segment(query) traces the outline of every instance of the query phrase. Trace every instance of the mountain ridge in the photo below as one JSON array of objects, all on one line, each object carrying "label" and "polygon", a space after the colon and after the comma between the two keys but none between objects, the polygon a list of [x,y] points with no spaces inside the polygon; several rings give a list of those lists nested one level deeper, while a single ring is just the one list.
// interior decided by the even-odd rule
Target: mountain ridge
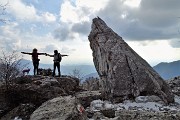
[{"label": "mountain ridge", "polygon": [[176,60],[178,61],[166,62],[162,62],[153,67],[163,79],[167,80],[180,75],[180,60]]}]

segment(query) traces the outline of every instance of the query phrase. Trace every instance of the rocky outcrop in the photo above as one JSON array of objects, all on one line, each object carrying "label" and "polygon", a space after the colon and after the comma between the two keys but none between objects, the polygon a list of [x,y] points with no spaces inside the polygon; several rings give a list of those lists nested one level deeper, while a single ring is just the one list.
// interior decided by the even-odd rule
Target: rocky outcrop
[{"label": "rocky outcrop", "polygon": [[90,46],[93,52],[93,60],[97,71],[100,77],[102,88],[102,93],[103,91],[105,97],[108,98],[112,99],[120,97],[129,98],[133,98],[140,95],[158,95],[164,102],[169,103],[174,102],[174,97],[172,93],[170,88],[160,76],[155,72],[151,66],[132,49],[123,39],[110,28],[109,28],[103,20],[99,18],[95,18],[94,20],[93,18],[92,29],[88,38],[90,42]]},{"label": "rocky outcrop", "polygon": [[[6,114],[10,111],[18,106],[20,105],[18,104],[28,104],[30,103],[35,105],[35,108],[39,107],[40,105],[48,100],[52,99],[56,97],[62,96],[73,95],[77,92],[80,92],[79,80],[75,78],[69,77],[69,76],[57,78],[45,76],[26,76],[24,77],[16,78],[13,82],[9,87],[9,90],[6,90],[6,86],[4,85],[3,84],[0,88],[0,118]],[[21,116],[21,114],[18,115]]]},{"label": "rocky outcrop", "polygon": [[[5,93],[7,94],[7,98],[9,101],[9,103],[17,104],[18,105],[20,103],[34,103],[32,104],[40,105],[44,102],[55,97],[67,95],[75,93],[76,90],[78,86],[76,80],[66,77],[68,78],[55,78],[39,76],[35,76],[37,77],[27,78],[32,80],[27,83],[19,84],[18,82],[14,84],[12,84],[11,89],[10,89]],[[26,78],[22,78],[22,80],[21,82],[26,80]]]},{"label": "rocky outcrop", "polygon": [[83,107],[80,104],[76,98],[71,96],[67,96],[65,97],[61,97],[55,98],[44,103],[36,110],[33,113],[30,118],[30,120],[87,120],[87,116],[85,111]]}]

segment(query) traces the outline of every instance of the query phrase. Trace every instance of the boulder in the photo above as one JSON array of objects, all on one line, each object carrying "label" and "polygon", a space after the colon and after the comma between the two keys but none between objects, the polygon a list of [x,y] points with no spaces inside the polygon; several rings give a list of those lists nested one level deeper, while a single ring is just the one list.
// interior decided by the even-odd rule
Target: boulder
[{"label": "boulder", "polygon": [[97,71],[100,77],[102,92],[105,98],[110,99],[121,97],[127,98],[127,99],[136,97],[142,95],[142,96],[147,95],[156,95],[160,97],[165,103],[169,103],[174,102],[174,96],[170,88],[166,83],[154,69],[141,57],[137,53],[116,33],[110,28],[106,24],[103,20],[98,17],[93,19],[93,22],[91,27],[92,29],[88,37],[90,42],[90,46],[93,52],[93,60]]},{"label": "boulder", "polygon": [[64,97],[58,97],[48,101],[42,104],[39,108],[34,111],[30,118],[30,120],[87,120],[87,117],[86,113],[84,109],[80,104],[76,98],[71,96],[66,96]]},{"label": "boulder", "polygon": [[79,92],[75,94],[75,96],[78,100],[79,98],[80,103],[86,108],[86,107],[90,106],[91,102],[94,100],[98,99],[102,99],[101,93],[98,91],[82,91],[84,92]]}]

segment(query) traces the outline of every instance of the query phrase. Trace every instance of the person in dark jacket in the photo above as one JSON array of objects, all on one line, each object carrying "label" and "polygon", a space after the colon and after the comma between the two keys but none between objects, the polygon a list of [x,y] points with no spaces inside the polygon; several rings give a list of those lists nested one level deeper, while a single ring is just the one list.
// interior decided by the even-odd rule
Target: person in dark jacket
[{"label": "person in dark jacket", "polygon": [[40,58],[39,60],[38,55],[46,55],[46,53],[38,53],[38,51],[35,47],[32,52],[33,53],[23,52],[20,53],[24,54],[32,55],[32,60],[34,68],[34,76],[35,74],[36,76],[35,72],[36,74],[36,71],[38,76],[38,70]]},{"label": "person in dark jacket", "polygon": [[59,53],[58,54],[58,50],[54,50],[54,55],[45,54],[48,56],[53,57],[54,57],[54,61],[53,59],[54,63],[53,76],[55,76],[55,71],[57,66],[58,72],[58,76],[60,77],[61,76],[60,67],[60,63],[62,59],[62,57],[67,56],[69,55],[63,55]]}]

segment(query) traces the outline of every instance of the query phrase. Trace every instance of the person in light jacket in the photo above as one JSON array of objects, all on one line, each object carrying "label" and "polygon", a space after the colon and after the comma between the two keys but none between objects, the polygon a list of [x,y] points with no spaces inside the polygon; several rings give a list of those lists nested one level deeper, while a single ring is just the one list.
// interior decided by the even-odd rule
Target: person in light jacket
[{"label": "person in light jacket", "polygon": [[60,63],[62,59],[62,57],[67,56],[69,55],[63,55],[59,53],[58,54],[58,50],[54,50],[54,55],[45,54],[48,56],[53,57],[54,57],[54,61],[53,59],[54,63],[53,72],[53,76],[55,76],[55,71],[57,66],[58,72],[58,76],[60,77],[61,76],[60,67]]}]

